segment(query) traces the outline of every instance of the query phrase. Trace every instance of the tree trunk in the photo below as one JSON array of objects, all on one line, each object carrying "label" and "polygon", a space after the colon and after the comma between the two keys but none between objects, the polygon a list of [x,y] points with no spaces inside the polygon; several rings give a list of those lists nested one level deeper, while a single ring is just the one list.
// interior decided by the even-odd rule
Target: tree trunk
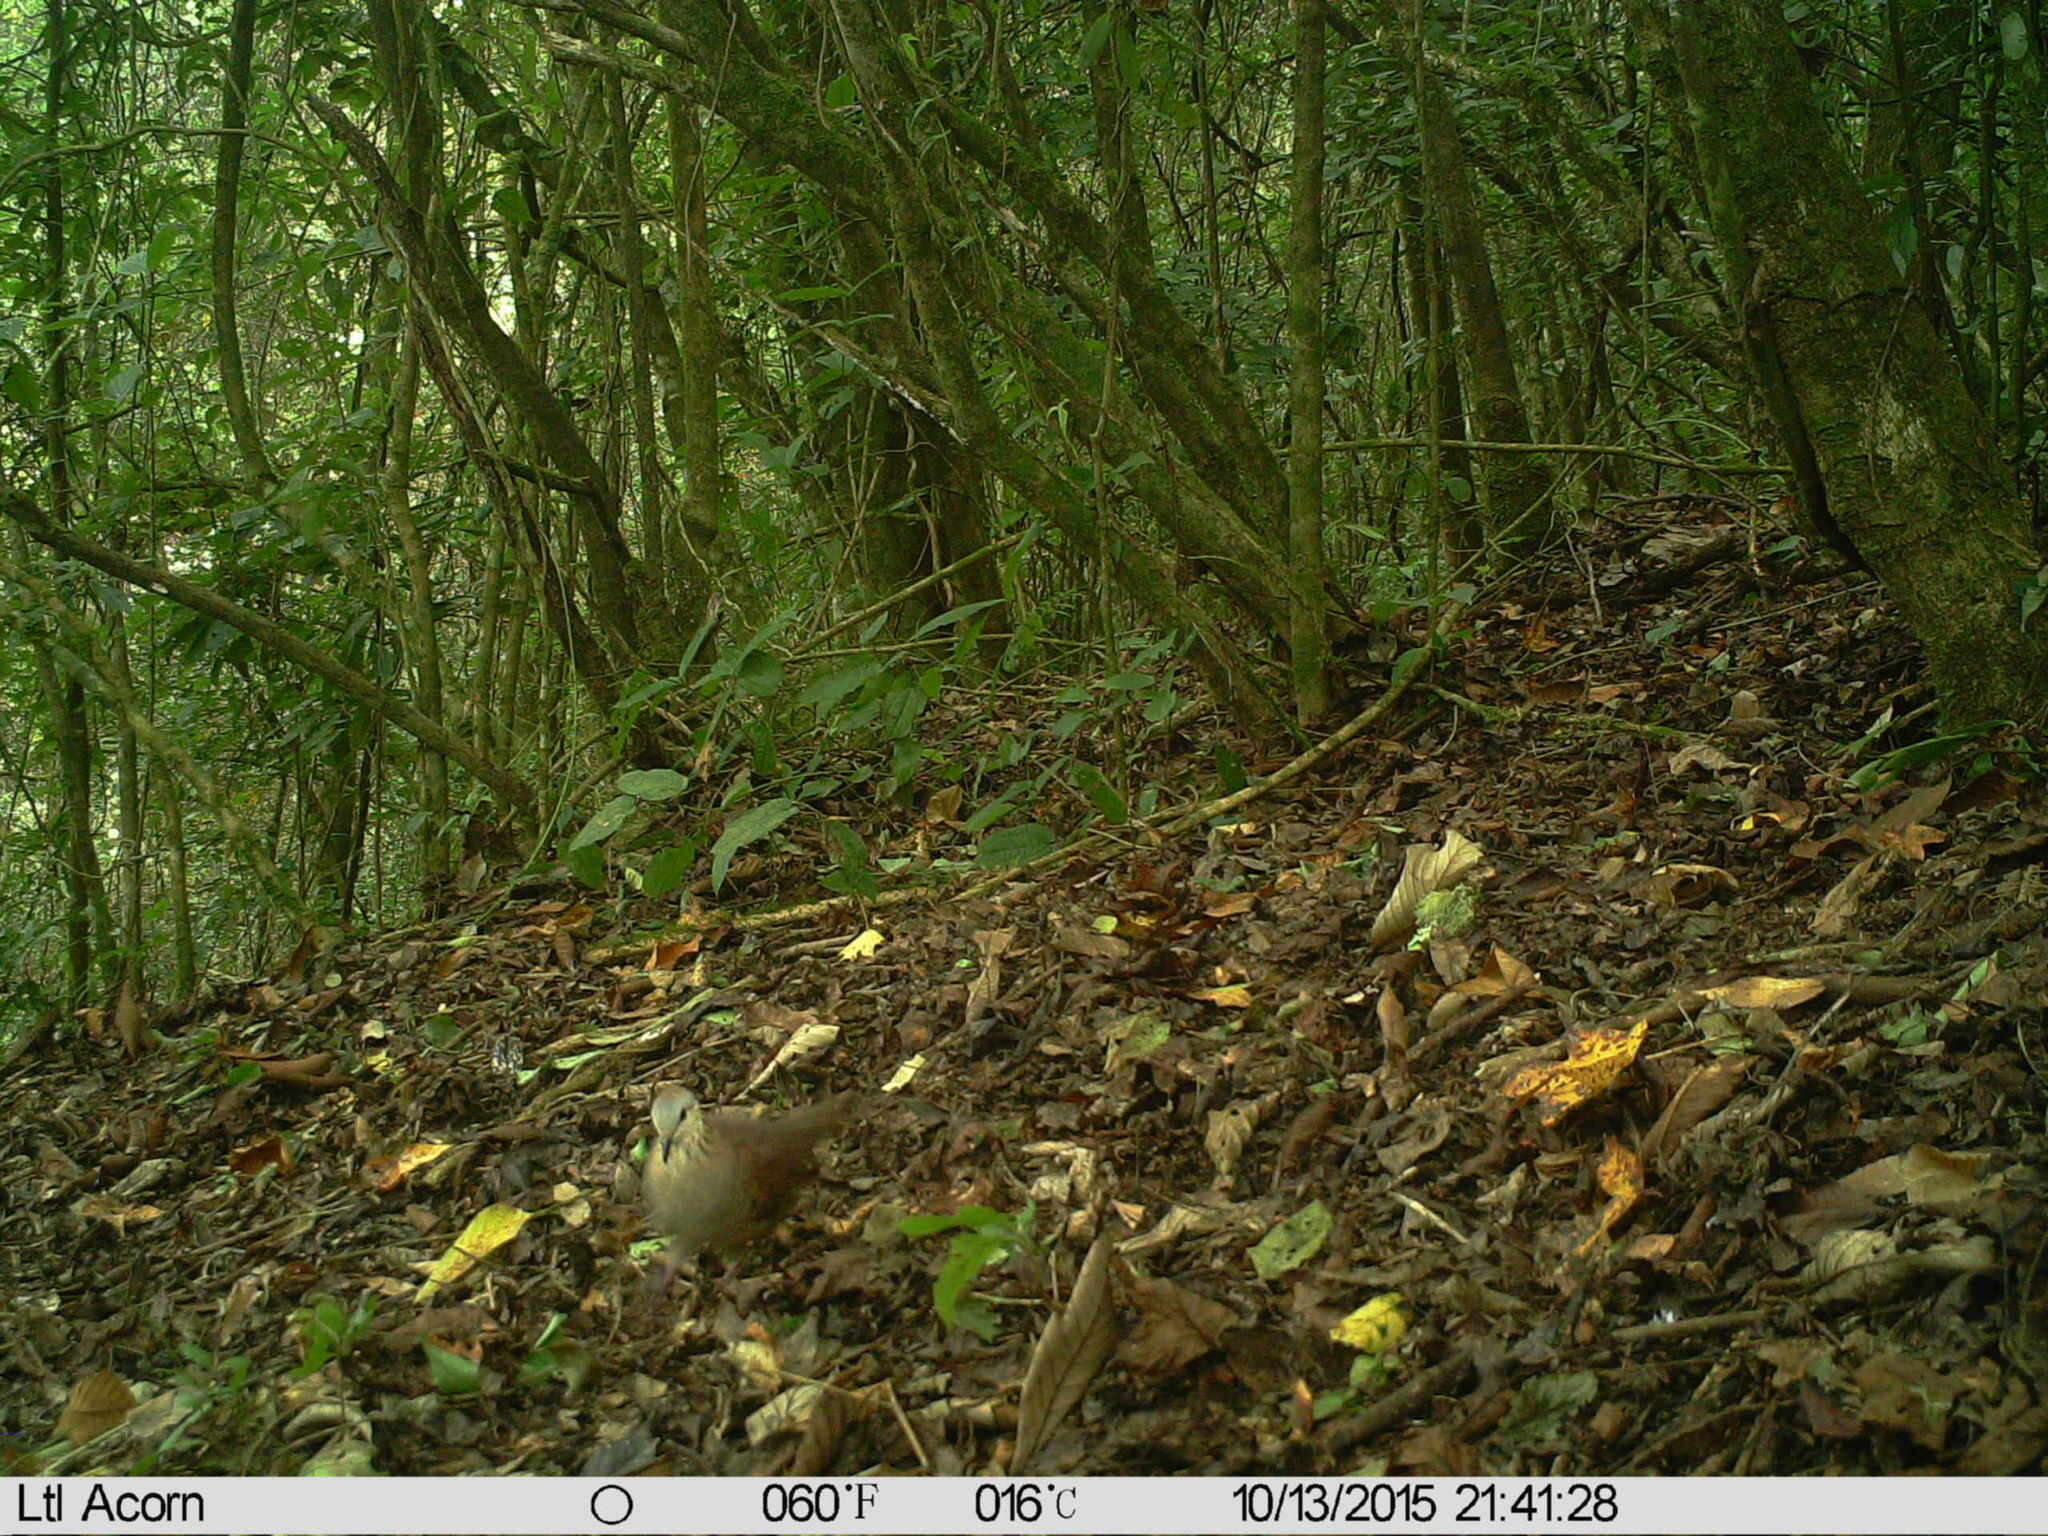
[{"label": "tree trunk", "polygon": [[[1443,241],[1449,285],[1456,299],[1471,391],[1471,411],[1481,436],[1488,441],[1530,442],[1528,416],[1511,352],[1504,313],[1488,254],[1476,191],[1448,95],[1422,64],[1417,73],[1423,172],[1427,194]],[[1481,472],[1491,530],[1499,544],[1512,553],[1546,545],[1558,529],[1548,470],[1540,455],[1511,453],[1481,455]]]},{"label": "tree trunk", "polygon": [[2039,566],[2022,503],[2006,477],[1990,424],[1971,399],[1932,318],[1892,264],[1879,223],[1821,117],[1776,0],[1738,0],[1706,7],[1681,1],[1669,7],[1669,20],[1730,295],[1740,312],[1750,365],[1798,475],[1806,513],[1880,577],[1924,646],[1948,715],[1965,723],[2007,717],[2031,723],[2048,715],[2048,625],[2023,630],[2015,593]]},{"label": "tree trunk", "polygon": [[1327,22],[1324,0],[1295,0],[1295,56],[1291,228],[1288,252],[1288,328],[1292,352],[1289,405],[1290,437],[1287,471],[1290,509],[1288,547],[1295,570],[1307,576],[1292,595],[1289,614],[1290,661],[1297,721],[1305,727],[1315,726],[1329,710],[1328,645],[1321,594],[1325,573],[1323,538],[1324,507],[1323,412],[1325,399],[1323,302],[1324,258],[1322,230],[1325,160],[1325,91]]}]

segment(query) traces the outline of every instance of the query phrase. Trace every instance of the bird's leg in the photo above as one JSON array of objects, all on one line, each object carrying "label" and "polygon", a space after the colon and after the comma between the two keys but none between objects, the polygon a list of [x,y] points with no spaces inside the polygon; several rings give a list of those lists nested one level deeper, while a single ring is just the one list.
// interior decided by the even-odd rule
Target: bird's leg
[{"label": "bird's leg", "polygon": [[[685,1259],[672,1244],[663,1251],[650,1267],[643,1282],[643,1293],[650,1299],[664,1298],[670,1292],[676,1276],[685,1267]],[[701,1273],[701,1262],[691,1267]]]}]

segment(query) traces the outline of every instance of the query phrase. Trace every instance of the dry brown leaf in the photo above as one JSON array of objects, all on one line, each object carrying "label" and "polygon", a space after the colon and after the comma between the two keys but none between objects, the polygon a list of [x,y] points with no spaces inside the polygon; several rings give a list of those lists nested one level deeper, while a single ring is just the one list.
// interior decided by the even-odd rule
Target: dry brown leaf
[{"label": "dry brown leaf", "polygon": [[1411,846],[1405,851],[1403,871],[1395,887],[1375,919],[1368,942],[1376,949],[1390,948],[1414,931],[1418,906],[1426,895],[1456,886],[1483,858],[1482,849],[1453,829],[1446,832],[1443,842],[1435,847]]},{"label": "dry brown leaf", "polygon": [[411,1172],[437,1160],[453,1149],[453,1144],[437,1143],[414,1143],[395,1155],[371,1159],[363,1165],[361,1176],[364,1182],[381,1193],[388,1193],[397,1188]]},{"label": "dry brown leaf", "polygon": [[1225,1333],[1241,1322],[1234,1310],[1166,1279],[1156,1279],[1132,1273],[1126,1277],[1126,1288],[1139,1317],[1118,1348],[1118,1358],[1129,1368],[1156,1378],[1170,1375],[1218,1347]]},{"label": "dry brown leaf", "polygon": [[1695,908],[1719,896],[1737,892],[1740,888],[1733,876],[1719,867],[1697,863],[1672,863],[1657,869],[1644,884],[1645,896],[1659,904],[1674,908]]},{"label": "dry brown leaf", "polygon": [[1904,1152],[1866,1165],[1829,1187],[1869,1202],[1902,1196],[1914,1204],[1953,1214],[1961,1213],[1981,1195],[2003,1181],[1984,1179],[1988,1153],[1954,1154],[1920,1143]]},{"label": "dry brown leaf", "polygon": [[824,1389],[817,1398],[804,1424],[802,1439],[786,1472],[790,1476],[821,1476],[831,1472],[848,1426],[873,1408],[866,1400],[846,1393]]},{"label": "dry brown leaf", "polygon": [[57,1431],[78,1447],[122,1423],[136,1405],[132,1392],[114,1372],[103,1368],[84,1377],[74,1385],[57,1425]]},{"label": "dry brown leaf", "polygon": [[1097,1237],[1083,1263],[1066,1306],[1049,1321],[1038,1342],[1020,1393],[1016,1444],[1009,1471],[1023,1472],[1065,1415],[1078,1404],[1115,1345],[1118,1333],[1110,1264],[1115,1245],[1107,1232]]},{"label": "dry brown leaf", "polygon": [[1539,973],[1498,945],[1494,945],[1479,972],[1454,986],[1450,991],[1460,997],[1485,997],[1518,996],[1537,985],[1541,978]]},{"label": "dry brown leaf", "polygon": [[1749,976],[1721,986],[1701,989],[1701,996],[1739,1008],[1757,1008],[1790,1009],[1826,991],[1825,983],[1815,978],[1790,978],[1766,976]]},{"label": "dry brown leaf", "polygon": [[229,1154],[228,1163],[231,1169],[244,1177],[250,1177],[267,1168],[275,1168],[282,1172],[289,1172],[293,1162],[288,1144],[281,1135],[274,1133],[236,1149]]},{"label": "dry brown leaf", "polygon": [[1965,1390],[1937,1368],[1894,1352],[1874,1356],[1856,1369],[1853,1379],[1861,1395],[1862,1418],[1867,1422],[1904,1432],[1928,1450],[1939,1452],[1945,1442],[1950,1415]]},{"label": "dry brown leaf", "polygon": [[1873,854],[1863,859],[1826,893],[1817,907],[1811,926],[1814,935],[1823,938],[1836,938],[1844,933],[1863,896],[1875,883],[1881,860],[1877,854]]},{"label": "dry brown leaf", "polygon": [[1662,1167],[1691,1130],[1727,1103],[1749,1070],[1751,1057],[1726,1056],[1693,1070],[1679,1087],[1643,1141],[1641,1155],[1646,1165]]},{"label": "dry brown leaf", "polygon": [[160,1219],[164,1214],[162,1208],[152,1205],[133,1205],[125,1204],[113,1196],[96,1194],[81,1199],[74,1208],[79,1215],[106,1221],[115,1227],[116,1231],[124,1235],[129,1224],[143,1224]]},{"label": "dry brown leaf", "polygon": [[1070,924],[1056,924],[1053,931],[1053,945],[1059,951],[1084,957],[1116,962],[1127,960],[1134,951],[1127,940],[1110,933],[1102,933]]},{"label": "dry brown leaf", "polygon": [[1216,1170],[1217,1183],[1227,1186],[1234,1178],[1244,1150],[1259,1122],[1264,1118],[1265,1101],[1239,1100],[1222,1109],[1209,1112],[1203,1144]]}]

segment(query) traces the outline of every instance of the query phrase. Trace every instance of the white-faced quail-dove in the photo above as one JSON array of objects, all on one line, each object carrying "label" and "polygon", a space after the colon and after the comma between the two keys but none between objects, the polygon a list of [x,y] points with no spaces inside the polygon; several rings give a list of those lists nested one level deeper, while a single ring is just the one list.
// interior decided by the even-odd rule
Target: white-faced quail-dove
[{"label": "white-faced quail-dove", "polygon": [[795,1111],[760,1117],[725,1111],[706,1111],[689,1089],[674,1086],[659,1093],[651,1110],[657,1136],[644,1168],[643,1185],[651,1225],[672,1239],[667,1256],[649,1278],[649,1289],[666,1289],[681,1258],[704,1250],[730,1255],[769,1233],[815,1170],[813,1152],[817,1143],[836,1129],[852,1110],[858,1096],[847,1092]]}]

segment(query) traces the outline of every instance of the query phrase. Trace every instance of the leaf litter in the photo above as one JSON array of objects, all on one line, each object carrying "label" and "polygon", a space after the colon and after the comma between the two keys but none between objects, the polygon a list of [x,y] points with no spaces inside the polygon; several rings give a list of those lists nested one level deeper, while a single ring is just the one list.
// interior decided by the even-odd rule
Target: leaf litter
[{"label": "leaf litter", "polygon": [[[1991,738],[1893,781],[1868,769],[1916,738],[1872,729],[1918,687],[1903,630],[1845,578],[1794,601],[1760,588],[1731,540],[1682,593],[1655,579],[1654,549],[1543,605],[1473,610],[1454,660],[1309,771],[1150,842],[1136,828],[1012,875],[892,903],[821,902],[813,880],[849,839],[723,863],[725,910],[596,897],[563,875],[513,891],[483,881],[448,921],[297,954],[283,974],[217,992],[134,1064],[85,1035],[21,1064],[0,1090],[12,1370],[0,1386],[13,1470],[721,1473],[2010,1473],[2038,1468],[2048,1440],[2048,1089],[2048,806],[2018,743]],[[823,1177],[772,1241],[663,1303],[639,1296],[638,1158],[653,1086],[675,1079],[715,1101],[788,1104],[859,1086],[877,1106],[825,1150]],[[867,846],[924,865],[973,859],[956,785],[907,827],[847,808]],[[1223,738],[1178,726],[1133,777],[1149,785],[1210,784]],[[1015,694],[1006,729],[1059,707]],[[1254,774],[1283,766],[1231,741]],[[736,914],[799,903],[796,921]]]}]

